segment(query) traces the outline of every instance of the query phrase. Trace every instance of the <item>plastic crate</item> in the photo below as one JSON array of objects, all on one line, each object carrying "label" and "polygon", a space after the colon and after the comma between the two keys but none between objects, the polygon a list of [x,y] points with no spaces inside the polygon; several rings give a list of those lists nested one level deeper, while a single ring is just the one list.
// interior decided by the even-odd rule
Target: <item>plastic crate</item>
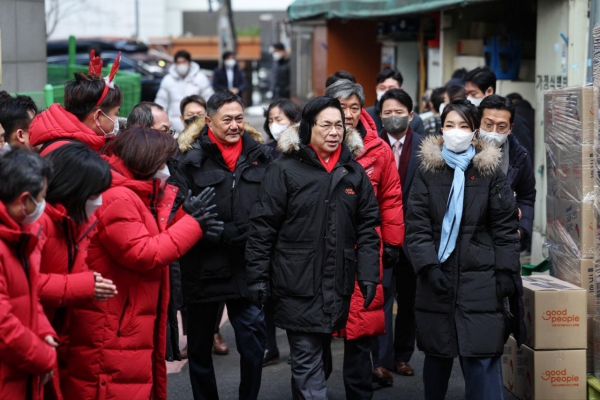
[{"label": "plastic crate", "polygon": [[486,63],[494,72],[498,80],[517,80],[519,75],[520,66],[522,58],[523,45],[523,41],[514,38],[504,39],[497,36],[485,39],[484,50]]}]

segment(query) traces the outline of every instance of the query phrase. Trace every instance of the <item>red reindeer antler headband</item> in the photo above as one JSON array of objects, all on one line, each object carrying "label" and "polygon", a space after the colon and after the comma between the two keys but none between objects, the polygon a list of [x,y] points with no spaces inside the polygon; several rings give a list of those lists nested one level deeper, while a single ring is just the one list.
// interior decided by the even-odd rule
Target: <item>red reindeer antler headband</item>
[{"label": "red reindeer antler headband", "polygon": [[[99,107],[102,103],[106,97],[109,89],[114,89],[114,77],[118,71],[121,57],[121,52],[119,52],[111,69],[109,76],[104,77],[105,84],[103,92],[101,96],[96,105]],[[90,75],[102,77],[102,69],[103,63],[99,56],[95,56],[95,50],[91,50],[90,54],[89,71]]]}]

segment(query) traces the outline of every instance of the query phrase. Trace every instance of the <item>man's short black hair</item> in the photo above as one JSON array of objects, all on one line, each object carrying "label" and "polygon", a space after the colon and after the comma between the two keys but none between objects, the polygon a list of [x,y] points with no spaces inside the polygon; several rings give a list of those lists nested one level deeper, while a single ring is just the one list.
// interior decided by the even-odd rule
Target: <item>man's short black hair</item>
[{"label": "man's short black hair", "polygon": [[377,75],[376,79],[376,83],[377,85],[381,83],[390,78],[391,78],[397,81],[400,87],[402,87],[403,83],[403,76],[398,70],[390,68],[385,68]]},{"label": "man's short black hair", "polygon": [[383,110],[383,106],[386,101],[392,99],[396,100],[406,107],[409,113],[413,111],[413,102],[410,96],[402,89],[390,89],[384,93],[379,102],[379,106],[380,110]]},{"label": "man's short black hair", "polygon": [[485,66],[486,67],[478,67],[473,70],[468,72],[464,79],[465,83],[470,82],[476,86],[485,94],[486,90],[491,87],[494,93],[496,92],[496,76],[494,72],[489,67]]},{"label": "man's short black hair", "polygon": [[479,115],[480,119],[483,118],[483,110],[488,109],[505,110],[510,112],[510,123],[514,124],[515,110],[514,106],[511,101],[507,98],[495,94],[486,97],[483,99],[478,108],[479,110]]},{"label": "man's short black hair", "polygon": [[210,97],[207,103],[206,112],[208,117],[213,117],[223,105],[228,103],[235,102],[241,105],[243,111],[244,109],[244,104],[240,97],[232,92],[223,90],[224,91],[218,91]]},{"label": "man's short black hair", "polygon": [[189,52],[185,50],[178,50],[173,57],[173,60],[176,62],[178,58],[184,58],[186,61],[191,62],[191,56]]},{"label": "man's short black hair", "polygon": [[33,197],[37,197],[44,186],[43,178],[50,180],[51,176],[51,168],[48,162],[40,157],[38,154],[21,148],[11,148],[11,150],[3,154],[0,158],[0,183],[0,201],[6,204],[11,202],[24,192],[29,192]]},{"label": "man's short black hair", "polygon": [[155,122],[152,112],[153,107],[164,111],[164,108],[160,105],[156,103],[152,102],[141,102],[134,107],[129,115],[127,119],[127,126],[141,125],[141,126],[149,128],[153,126]]},{"label": "man's short black hair", "polygon": [[451,102],[457,99],[466,99],[467,97],[464,85],[455,83],[453,84],[448,84],[445,89],[450,102]]},{"label": "man's short black hair", "polygon": [[180,104],[180,114],[183,115],[185,110],[185,108],[188,104],[192,103],[196,103],[200,105],[206,110],[207,106],[207,102],[206,101],[202,96],[198,95],[191,95],[183,98]]},{"label": "man's short black hair", "polygon": [[279,42],[274,44],[271,46],[275,49],[273,50],[284,51],[285,51],[285,46],[281,43]]},{"label": "man's short black hair", "polygon": [[506,94],[506,98],[510,100],[512,103],[516,103],[524,100],[522,96],[518,93],[514,92],[507,95]]},{"label": "man's short black hair", "polygon": [[334,83],[340,80],[348,80],[352,82],[352,83],[356,83],[356,79],[355,76],[348,72],[344,70],[339,70],[330,75],[327,79],[325,84],[326,88],[330,86]]},{"label": "man's short black hair", "polygon": [[1,90],[0,91],[0,101],[7,99],[12,97],[7,91]]},{"label": "man's short black hair", "polygon": [[231,56],[236,56],[234,55],[236,54],[231,51],[227,51],[223,52],[222,56],[222,60],[224,61]]},{"label": "man's short black hair", "polygon": [[445,87],[441,87],[433,90],[431,94],[430,101],[433,105],[433,109],[437,112],[439,112],[439,109],[442,103],[444,103],[444,94],[446,93],[446,89]]},{"label": "man's short black hair", "polygon": [[0,123],[5,131],[5,139],[8,143],[12,136],[18,129],[22,129],[28,132],[32,119],[28,112],[32,110],[35,116],[38,112],[38,109],[36,104],[31,97],[22,95],[13,98],[11,97],[1,100],[0,101]]}]

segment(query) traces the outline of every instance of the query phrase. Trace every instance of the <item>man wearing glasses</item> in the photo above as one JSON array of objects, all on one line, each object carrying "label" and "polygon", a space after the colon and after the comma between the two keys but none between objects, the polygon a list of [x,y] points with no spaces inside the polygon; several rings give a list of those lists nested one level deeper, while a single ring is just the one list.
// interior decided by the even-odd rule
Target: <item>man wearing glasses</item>
[{"label": "man wearing glasses", "polygon": [[127,126],[140,125],[143,127],[149,128],[163,132],[173,136],[175,132],[171,127],[171,126],[168,116],[163,107],[156,103],[152,102],[141,102],[134,107],[127,119]]}]

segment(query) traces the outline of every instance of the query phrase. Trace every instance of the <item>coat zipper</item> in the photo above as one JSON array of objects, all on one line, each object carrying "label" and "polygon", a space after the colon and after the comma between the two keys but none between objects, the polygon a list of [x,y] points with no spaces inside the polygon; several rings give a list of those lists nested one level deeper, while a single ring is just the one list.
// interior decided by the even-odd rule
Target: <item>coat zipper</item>
[{"label": "coat zipper", "polygon": [[122,312],[120,317],[119,322],[117,334],[118,337],[122,336],[121,335],[121,331],[122,325],[127,308],[129,304],[129,295],[126,299]]}]

